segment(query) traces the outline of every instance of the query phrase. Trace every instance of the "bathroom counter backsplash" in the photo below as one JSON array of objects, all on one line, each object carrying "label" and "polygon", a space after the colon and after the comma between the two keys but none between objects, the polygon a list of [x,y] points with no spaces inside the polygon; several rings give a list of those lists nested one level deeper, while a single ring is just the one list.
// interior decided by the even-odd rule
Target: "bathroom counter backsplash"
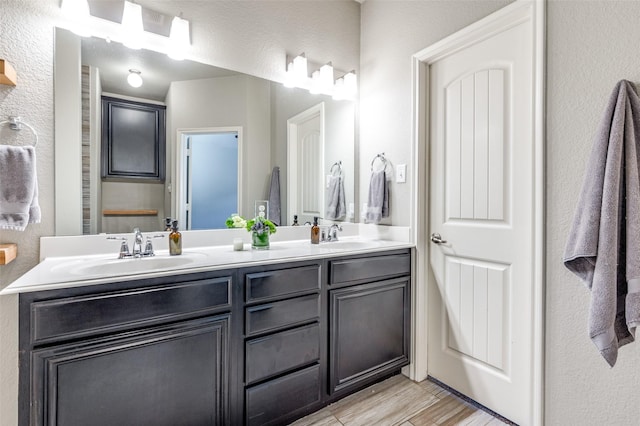
[{"label": "bathroom counter backsplash", "polygon": [[[343,224],[338,241],[315,244],[310,243],[310,227],[281,227],[273,237],[270,250],[251,250],[250,245],[250,234],[243,230],[183,231],[183,254],[179,256],[169,256],[168,232],[160,233],[156,232],[144,233],[145,237],[159,235],[165,236],[153,240],[156,256],[137,259],[117,259],[120,240],[107,239],[107,235],[64,237],[42,237],[41,242],[41,262],[1,291],[0,295],[92,285],[116,281],[122,281],[158,277],[173,273],[188,273],[310,259],[331,257],[413,247],[409,228],[403,227],[350,224]],[[243,238],[244,251],[234,251],[233,242],[234,238]],[[112,235],[131,239],[131,234]]]}]

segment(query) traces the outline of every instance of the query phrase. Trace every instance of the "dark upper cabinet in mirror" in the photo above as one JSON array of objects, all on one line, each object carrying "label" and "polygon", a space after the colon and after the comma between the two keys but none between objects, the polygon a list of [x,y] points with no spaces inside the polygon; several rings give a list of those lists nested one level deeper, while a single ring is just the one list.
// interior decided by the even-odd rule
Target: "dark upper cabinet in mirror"
[{"label": "dark upper cabinet in mirror", "polygon": [[116,179],[120,178],[141,179],[156,181],[164,181],[165,175],[165,106],[144,103],[103,96],[102,101],[102,149],[101,158],[103,179]]}]

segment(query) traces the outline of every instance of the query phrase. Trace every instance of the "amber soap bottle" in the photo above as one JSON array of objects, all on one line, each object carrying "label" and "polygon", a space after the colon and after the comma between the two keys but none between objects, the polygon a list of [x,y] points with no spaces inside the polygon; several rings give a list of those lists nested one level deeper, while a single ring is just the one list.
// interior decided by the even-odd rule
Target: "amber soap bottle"
[{"label": "amber soap bottle", "polygon": [[311,243],[314,244],[319,244],[320,240],[320,228],[318,225],[318,218],[314,216],[313,224],[311,228]]},{"label": "amber soap bottle", "polygon": [[170,255],[181,255],[182,251],[182,245],[181,234],[178,230],[178,221],[174,220],[172,223],[172,230],[169,236],[169,245]]}]

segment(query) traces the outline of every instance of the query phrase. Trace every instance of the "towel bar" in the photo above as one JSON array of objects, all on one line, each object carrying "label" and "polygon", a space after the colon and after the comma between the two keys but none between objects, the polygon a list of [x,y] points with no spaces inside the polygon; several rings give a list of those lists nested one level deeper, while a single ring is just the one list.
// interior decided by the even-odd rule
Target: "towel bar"
[{"label": "towel bar", "polygon": [[23,125],[31,130],[35,137],[35,142],[32,146],[36,147],[38,143],[38,135],[35,129],[30,125],[23,121],[22,121],[21,117],[17,116],[9,116],[7,120],[0,122],[0,125],[8,124],[12,130],[18,131],[22,130]]}]

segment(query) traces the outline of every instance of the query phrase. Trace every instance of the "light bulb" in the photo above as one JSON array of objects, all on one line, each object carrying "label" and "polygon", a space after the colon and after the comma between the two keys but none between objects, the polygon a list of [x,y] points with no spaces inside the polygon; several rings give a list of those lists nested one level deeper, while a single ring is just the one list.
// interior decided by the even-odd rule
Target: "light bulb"
[{"label": "light bulb", "polygon": [[141,87],[143,83],[143,81],[141,77],[141,72],[138,70],[134,69],[130,69],[129,74],[127,78],[127,81],[129,85],[135,88]]},{"label": "light bulb", "polygon": [[87,37],[92,36],[88,26],[88,20],[90,17],[90,12],[88,2],[87,0],[62,0],[61,9],[66,16],[73,22],[71,30],[74,33],[82,37]]},{"label": "light bulb", "polygon": [[169,40],[170,45],[168,55],[171,58],[175,60],[183,60],[185,57],[184,52],[190,45],[189,22],[186,20],[179,17],[174,17],[171,26]]},{"label": "light bulb", "polygon": [[143,32],[142,11],[142,7],[138,5],[125,0],[122,20],[123,42],[124,45],[132,49],[139,49],[141,48]]}]

